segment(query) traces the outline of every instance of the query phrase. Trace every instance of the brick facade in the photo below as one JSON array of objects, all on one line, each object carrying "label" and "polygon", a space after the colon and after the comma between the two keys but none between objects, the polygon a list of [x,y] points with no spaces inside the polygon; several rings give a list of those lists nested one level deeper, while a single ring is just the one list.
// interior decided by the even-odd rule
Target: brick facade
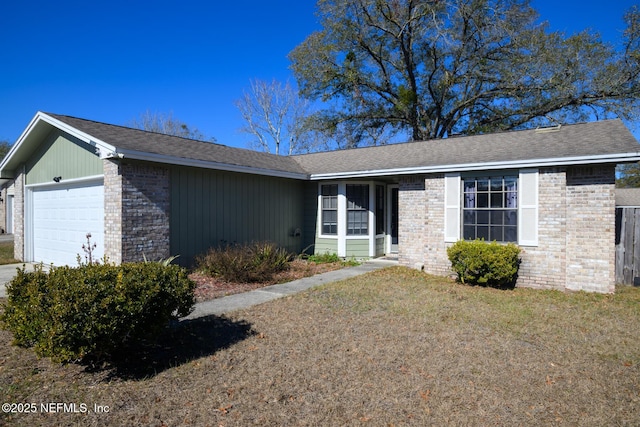
[{"label": "brick facade", "polygon": [[[608,293],[615,291],[615,168],[612,164],[603,166],[540,168],[538,180],[538,245],[534,247],[522,247],[522,257],[517,286],[545,289],[580,290]],[[435,175],[406,177],[401,180],[399,194],[399,237],[400,241],[399,260],[401,264],[412,267],[424,268],[425,272],[442,275],[451,274],[444,238],[444,175]]]},{"label": "brick facade", "polygon": [[170,257],[170,250],[169,218],[170,214],[170,185],[168,168],[150,163],[132,163],[110,160],[104,160],[105,202],[105,253],[110,260],[115,263],[141,261],[145,258],[149,260],[155,260]]},{"label": "brick facade", "polygon": [[566,243],[567,263],[567,288],[571,290],[580,290],[600,292],[614,292],[615,288],[615,170],[613,166],[594,167],[575,167],[567,169],[567,239]]},{"label": "brick facade", "polygon": [[428,229],[428,214],[427,209],[414,209],[413,206],[428,206],[427,193],[425,187],[425,178],[422,176],[401,177],[399,188],[398,211],[398,239],[400,243],[398,247],[399,253],[399,259],[403,260],[403,264],[419,269],[423,269],[426,256],[424,252],[425,248],[425,241]]},{"label": "brick facade", "polygon": [[566,168],[548,168],[539,170],[538,183],[538,247],[522,247],[522,262],[519,269],[518,286],[522,286],[543,289],[556,289],[561,290],[565,288],[566,254]]},{"label": "brick facade", "polygon": [[105,255],[108,260],[118,264],[122,262],[122,180],[122,176],[120,170],[120,165],[118,161],[108,160],[103,160],[104,182],[104,207],[105,211],[104,236]]},{"label": "brick facade", "polygon": [[24,211],[25,207],[24,200],[24,193],[25,173],[24,166],[21,166],[16,175],[14,182],[14,225],[13,223],[14,231],[14,258],[18,260],[24,260]]}]

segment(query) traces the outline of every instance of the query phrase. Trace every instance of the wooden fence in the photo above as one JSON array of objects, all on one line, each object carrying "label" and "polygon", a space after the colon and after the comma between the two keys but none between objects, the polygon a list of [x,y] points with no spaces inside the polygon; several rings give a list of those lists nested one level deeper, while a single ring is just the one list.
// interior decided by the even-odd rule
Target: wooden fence
[{"label": "wooden fence", "polygon": [[616,264],[615,269],[616,279],[616,283],[640,286],[640,207],[618,207],[616,210],[616,235],[615,239],[616,247]]}]

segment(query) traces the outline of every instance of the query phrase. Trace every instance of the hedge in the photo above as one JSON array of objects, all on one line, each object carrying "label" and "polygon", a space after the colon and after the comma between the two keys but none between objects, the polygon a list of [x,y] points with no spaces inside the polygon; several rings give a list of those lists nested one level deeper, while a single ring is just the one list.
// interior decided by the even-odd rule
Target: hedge
[{"label": "hedge", "polygon": [[51,357],[53,361],[66,362],[77,361],[89,357],[102,360],[130,344],[154,339],[172,318],[186,316],[193,309],[195,284],[188,278],[186,270],[178,266],[150,262],[146,263],[126,263],[119,266],[108,264],[88,264],[77,267],[55,267],[49,272],[44,271],[40,264],[32,273],[19,268],[17,275],[6,287],[8,300],[0,317],[0,326],[13,332],[15,344],[25,347],[33,347],[38,356]]}]

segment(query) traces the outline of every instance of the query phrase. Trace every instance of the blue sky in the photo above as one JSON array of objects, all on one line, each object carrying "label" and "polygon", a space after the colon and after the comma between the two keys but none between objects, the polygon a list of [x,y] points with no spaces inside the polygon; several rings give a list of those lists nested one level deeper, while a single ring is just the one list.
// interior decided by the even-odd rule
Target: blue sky
[{"label": "blue sky", "polygon": [[[234,103],[248,86],[250,79],[292,81],[287,54],[309,34],[319,28],[315,13],[315,1],[289,0],[217,2],[192,0],[143,2],[114,0],[109,2],[35,0],[30,2],[8,1],[1,7],[0,22],[0,139],[14,143],[38,110],[116,124],[125,124],[146,111],[169,113],[225,145],[247,147],[247,136],[236,131],[243,123]],[[600,0],[530,0],[543,19],[550,22],[551,29],[572,33],[587,28],[598,30],[605,40],[617,42],[624,27],[621,15],[638,0],[609,0],[604,8]],[[640,126],[635,126],[634,133],[640,139]]]}]

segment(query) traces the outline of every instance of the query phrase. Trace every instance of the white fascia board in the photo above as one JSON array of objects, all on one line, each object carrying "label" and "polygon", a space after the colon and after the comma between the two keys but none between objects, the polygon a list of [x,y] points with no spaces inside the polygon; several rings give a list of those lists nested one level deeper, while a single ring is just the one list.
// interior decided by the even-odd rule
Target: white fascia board
[{"label": "white fascia board", "polygon": [[631,152],[606,155],[583,156],[524,160],[495,162],[473,163],[453,165],[444,165],[420,167],[386,169],[331,173],[311,174],[309,179],[316,180],[357,178],[387,176],[441,173],[489,170],[504,169],[527,168],[596,164],[613,163],[623,163],[640,161],[640,152]]},{"label": "white fascia board", "polygon": [[25,140],[36,124],[39,119],[39,117],[42,113],[38,112],[32,119],[16,141],[12,146],[0,164],[0,171],[2,171],[13,156],[15,152],[19,150],[19,148]]},{"label": "white fascia board", "polygon": [[71,135],[96,148],[97,152],[101,159],[109,158],[117,150],[114,146],[94,137],[44,113],[39,112],[36,116],[46,122]]},{"label": "white fascia board", "polygon": [[115,152],[111,153],[109,157],[114,158],[119,158],[132,159],[166,164],[195,167],[209,169],[252,174],[284,178],[288,178],[302,180],[308,180],[309,176],[305,174],[267,169],[216,162],[201,160],[178,157],[128,150],[119,149]]}]

